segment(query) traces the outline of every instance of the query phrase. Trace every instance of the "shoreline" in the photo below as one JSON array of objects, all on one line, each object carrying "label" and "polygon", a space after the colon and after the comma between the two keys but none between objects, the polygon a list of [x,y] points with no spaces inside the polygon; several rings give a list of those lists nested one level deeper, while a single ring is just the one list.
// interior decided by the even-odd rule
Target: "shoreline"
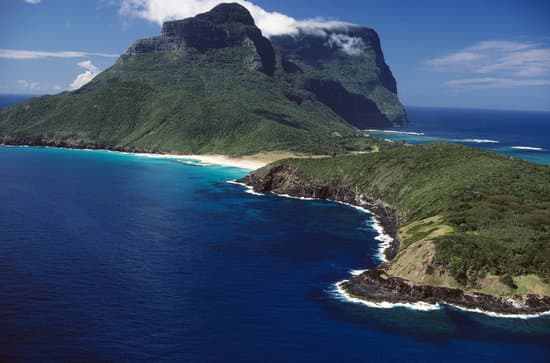
[{"label": "shoreline", "polygon": [[[348,206],[370,216],[370,222],[369,226],[378,234],[375,238],[379,243],[377,248],[377,252],[374,256],[382,263],[389,262],[386,256],[386,250],[391,247],[394,240],[394,238],[388,234],[386,232],[377,214],[367,208],[349,203],[336,200],[328,199],[292,196],[288,194],[280,194],[272,192],[270,193],[278,197],[294,199],[306,201],[323,201]],[[238,181],[236,180],[229,180],[228,183],[242,186],[246,188],[246,193],[258,196],[264,196],[266,193],[255,192],[254,187]],[[353,270],[364,272],[365,270]]]},{"label": "shoreline", "polygon": [[[405,307],[418,310],[433,310],[446,306],[464,311],[479,313],[494,317],[527,319],[550,315],[550,297],[540,297],[528,294],[519,306],[512,298],[504,298],[478,293],[471,293],[466,290],[427,285],[410,285],[404,280],[385,274],[385,265],[395,257],[401,243],[397,237],[400,221],[397,211],[385,203],[355,192],[343,186],[333,183],[322,185],[312,184],[301,176],[296,169],[283,165],[278,165],[270,169],[250,174],[237,182],[245,185],[256,193],[272,193],[278,196],[307,200],[321,200],[343,204],[365,211],[372,215],[374,222],[372,227],[378,232],[377,241],[382,263],[374,269],[351,271],[351,278],[336,283],[339,298],[352,302],[379,308]],[[349,288],[358,292],[354,294]]]},{"label": "shoreline", "polygon": [[[375,238],[378,242],[377,253],[375,257],[382,263],[373,270],[363,270],[351,271],[352,278],[335,283],[336,290],[331,293],[338,299],[360,304],[375,308],[387,308],[402,307],[422,311],[439,310],[443,305],[463,311],[478,313],[493,317],[528,319],[550,315],[550,310],[532,313],[508,313],[486,310],[476,307],[466,307],[446,301],[442,298],[435,301],[427,302],[420,299],[416,301],[402,301],[398,298],[393,302],[382,300],[370,300],[367,295],[354,295],[343,285],[348,285],[364,274],[368,275],[368,271],[382,271],[381,268],[394,257],[391,250],[395,253],[399,247],[400,242],[397,238],[398,218],[388,218],[388,206],[379,201],[368,200],[366,196],[354,196],[350,199],[350,193],[344,193],[344,200],[317,195],[297,196],[270,190],[256,191],[256,185],[250,183],[250,175],[240,180],[231,180],[226,182],[246,187],[246,193],[261,196],[268,192],[280,197],[304,200],[313,200],[326,201],[351,207],[369,215],[371,220],[369,224],[378,234]],[[116,150],[43,146],[15,145],[0,145],[6,147],[31,147],[73,150],[109,152],[147,158],[174,160],[188,165],[233,167],[245,170],[255,170],[267,165],[267,162],[243,158],[234,158],[223,155],[169,154],[162,154],[135,152],[129,152]],[[394,236],[390,235],[385,228],[390,225]],[[384,214],[380,214],[380,204],[382,203]],[[390,209],[391,213],[397,214],[394,210]],[[434,286],[435,289],[446,289]]]},{"label": "shoreline", "polygon": [[[110,152],[119,154],[158,159],[176,160],[180,160],[189,165],[204,166],[213,166],[232,167],[252,171],[260,168],[266,166],[269,162],[260,160],[251,156],[235,157],[219,154],[175,154],[153,153],[126,151],[111,149],[100,148],[56,146],[42,145],[24,145],[0,144],[0,146],[7,147],[31,147],[81,151],[87,151]],[[189,163],[184,162],[189,161]]]},{"label": "shoreline", "polygon": [[385,309],[400,308],[398,307],[424,312],[440,310],[444,308],[450,308],[465,312],[476,313],[495,318],[519,319],[523,320],[532,319],[546,316],[550,316],[550,311],[546,311],[538,313],[528,314],[524,314],[520,313],[516,314],[508,314],[489,311],[478,308],[469,308],[443,301],[439,301],[435,303],[430,303],[421,301],[412,303],[404,302],[376,301],[371,301],[363,297],[356,297],[349,293],[342,285],[349,282],[351,280],[342,280],[333,284],[333,288],[328,292],[336,299],[350,303],[365,305],[371,308]]}]

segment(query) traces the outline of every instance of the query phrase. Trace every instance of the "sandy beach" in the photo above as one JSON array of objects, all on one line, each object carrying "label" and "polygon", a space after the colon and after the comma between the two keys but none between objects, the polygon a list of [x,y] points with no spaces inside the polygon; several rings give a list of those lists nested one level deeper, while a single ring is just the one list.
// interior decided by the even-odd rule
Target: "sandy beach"
[{"label": "sandy beach", "polygon": [[134,155],[152,158],[173,159],[190,161],[194,161],[204,165],[215,165],[240,168],[250,170],[256,170],[266,165],[270,162],[253,156],[245,157],[231,157],[224,155],[201,155],[189,154],[185,155],[173,154],[162,154],[140,153],[134,153]]}]

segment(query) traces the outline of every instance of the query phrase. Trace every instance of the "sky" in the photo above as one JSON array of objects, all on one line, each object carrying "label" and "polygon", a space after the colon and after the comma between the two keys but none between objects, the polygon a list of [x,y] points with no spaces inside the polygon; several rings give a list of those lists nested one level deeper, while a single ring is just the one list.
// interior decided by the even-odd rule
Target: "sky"
[{"label": "sky", "polygon": [[[411,106],[504,109],[550,111],[550,0],[491,1],[473,0],[452,1],[438,0],[308,0],[236,0],[248,8],[265,35],[291,34],[300,29],[314,30],[320,26],[328,27],[346,22],[374,28],[380,36],[386,61],[397,80],[399,97],[405,105]],[[0,94],[51,94],[78,88],[107,68],[136,40],[158,35],[162,21],[191,16],[206,11],[221,1],[212,0],[0,0]]]}]

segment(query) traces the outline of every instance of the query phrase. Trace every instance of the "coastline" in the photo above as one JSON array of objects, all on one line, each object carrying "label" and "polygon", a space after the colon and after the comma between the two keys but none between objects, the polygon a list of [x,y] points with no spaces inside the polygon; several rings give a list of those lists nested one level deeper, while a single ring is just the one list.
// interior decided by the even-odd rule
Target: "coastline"
[{"label": "coastline", "polygon": [[418,285],[406,280],[388,275],[385,270],[387,263],[395,257],[400,247],[401,243],[397,237],[400,221],[397,211],[387,204],[333,183],[322,185],[312,184],[295,169],[282,164],[274,167],[257,171],[236,182],[245,185],[255,193],[261,194],[272,193],[279,196],[307,200],[323,200],[348,205],[371,214],[375,221],[373,226],[378,233],[379,249],[381,264],[372,270],[350,271],[352,278],[338,282],[335,286],[336,290],[330,293],[336,298],[373,307],[382,308],[404,307],[423,311],[440,309],[441,305],[465,311],[473,312],[495,317],[527,319],[550,315],[550,296],[526,295],[520,299],[508,297],[500,297],[479,293],[473,293],[466,290],[428,285]]},{"label": "coastline", "polygon": [[[466,299],[469,305],[462,305],[455,300],[442,298],[444,290],[453,290],[460,291],[461,295],[458,301],[472,297],[464,290],[425,285],[412,286],[415,288],[431,288],[438,291],[432,296],[427,296],[425,300],[419,299],[415,301],[409,296],[393,296],[376,293],[371,295],[363,293],[357,294],[352,292],[350,285],[361,278],[368,275],[370,271],[385,273],[384,267],[386,263],[392,260],[400,246],[400,242],[397,238],[397,231],[399,227],[399,218],[396,211],[381,201],[375,201],[363,195],[356,195],[354,192],[333,186],[321,191],[310,185],[305,193],[291,188],[284,193],[274,190],[271,183],[268,189],[257,191],[259,183],[252,183],[250,175],[238,181],[228,181],[228,183],[244,186],[247,193],[261,196],[268,192],[283,197],[305,200],[322,200],[342,204],[359,210],[370,215],[373,221],[372,226],[378,234],[375,238],[379,243],[377,256],[382,264],[373,270],[351,271],[352,276],[351,280],[343,280],[336,283],[336,290],[337,298],[350,302],[363,304],[370,307],[383,308],[403,307],[423,311],[440,309],[444,305],[464,311],[479,313],[494,317],[527,319],[550,315],[549,302],[545,300],[536,301],[534,307],[529,305],[535,300],[526,299],[529,304],[517,307],[517,302],[510,299],[502,298],[498,299],[489,295],[484,296],[493,298],[494,309],[486,310]],[[131,152],[105,149],[75,148],[45,146],[49,148],[88,151],[97,151],[110,152],[148,158],[168,159],[187,164],[201,166],[211,166],[216,165],[251,170],[265,166],[268,163],[248,158],[234,158],[223,155],[165,154]],[[384,288],[384,283],[380,284],[381,278],[376,283]],[[8,147],[17,147],[20,145],[1,145]],[[356,285],[364,285],[359,281]],[[540,310],[541,302],[544,310]],[[455,293],[454,299],[458,298]]]},{"label": "coastline", "polygon": [[190,165],[205,166],[218,166],[239,168],[250,171],[258,169],[265,166],[270,162],[253,156],[233,157],[227,155],[217,154],[175,154],[136,152],[104,148],[76,147],[41,145],[23,145],[6,144],[0,143],[0,146],[7,147],[30,147],[72,150],[91,151],[97,151],[110,152],[134,156],[152,158],[174,160],[179,160]]},{"label": "coastline", "polygon": [[546,311],[538,313],[528,314],[523,314],[519,313],[515,314],[509,314],[489,311],[478,308],[469,308],[442,301],[431,303],[421,301],[412,303],[402,302],[376,301],[371,301],[362,297],[356,297],[348,292],[343,285],[349,282],[351,280],[342,280],[333,284],[333,288],[328,291],[335,298],[339,300],[351,303],[363,305],[373,308],[385,309],[389,309],[401,307],[413,310],[426,312],[440,310],[445,307],[467,312],[480,314],[491,317],[497,318],[520,319],[524,320],[537,318],[546,316],[550,316],[550,311]]}]

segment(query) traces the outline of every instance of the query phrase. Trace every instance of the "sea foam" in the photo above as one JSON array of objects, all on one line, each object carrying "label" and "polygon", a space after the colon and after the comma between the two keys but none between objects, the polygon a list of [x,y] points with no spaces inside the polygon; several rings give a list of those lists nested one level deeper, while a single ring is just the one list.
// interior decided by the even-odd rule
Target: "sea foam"
[{"label": "sea foam", "polygon": [[347,293],[342,287],[343,283],[347,282],[349,280],[343,280],[332,285],[332,288],[328,292],[331,296],[338,300],[367,306],[371,308],[389,309],[399,307],[420,311],[429,311],[438,310],[441,308],[439,304],[431,304],[423,302],[413,303],[393,303],[384,301],[378,302],[374,302],[362,299],[356,298]]},{"label": "sea foam", "polygon": [[[522,320],[537,318],[545,316],[550,316],[550,311],[534,314],[509,314],[486,311],[478,308],[468,308],[444,302],[440,302],[433,304],[424,302],[408,303],[394,303],[385,301],[375,302],[362,299],[351,296],[342,286],[346,282],[350,280],[343,280],[333,284],[331,288],[328,291],[329,295],[338,300],[363,305],[372,308],[388,309],[400,307],[420,311],[430,311],[439,310],[444,307],[471,313],[475,313],[484,315],[495,318],[524,319]],[[350,274],[353,276],[357,276],[368,270],[350,270]]]},{"label": "sea foam", "polygon": [[262,196],[265,194],[259,193],[254,191],[253,187],[250,186],[244,183],[237,182],[236,180],[230,180],[226,182],[230,184],[242,186],[246,188],[245,192],[252,195],[258,196]]},{"label": "sea foam", "polygon": [[448,141],[454,142],[469,143],[476,143],[481,144],[483,143],[498,144],[501,142],[497,140],[488,139],[468,138],[464,139],[449,139]]},{"label": "sea foam", "polygon": [[513,146],[510,148],[518,150],[535,151],[545,151],[544,149],[539,147],[521,146]]}]

